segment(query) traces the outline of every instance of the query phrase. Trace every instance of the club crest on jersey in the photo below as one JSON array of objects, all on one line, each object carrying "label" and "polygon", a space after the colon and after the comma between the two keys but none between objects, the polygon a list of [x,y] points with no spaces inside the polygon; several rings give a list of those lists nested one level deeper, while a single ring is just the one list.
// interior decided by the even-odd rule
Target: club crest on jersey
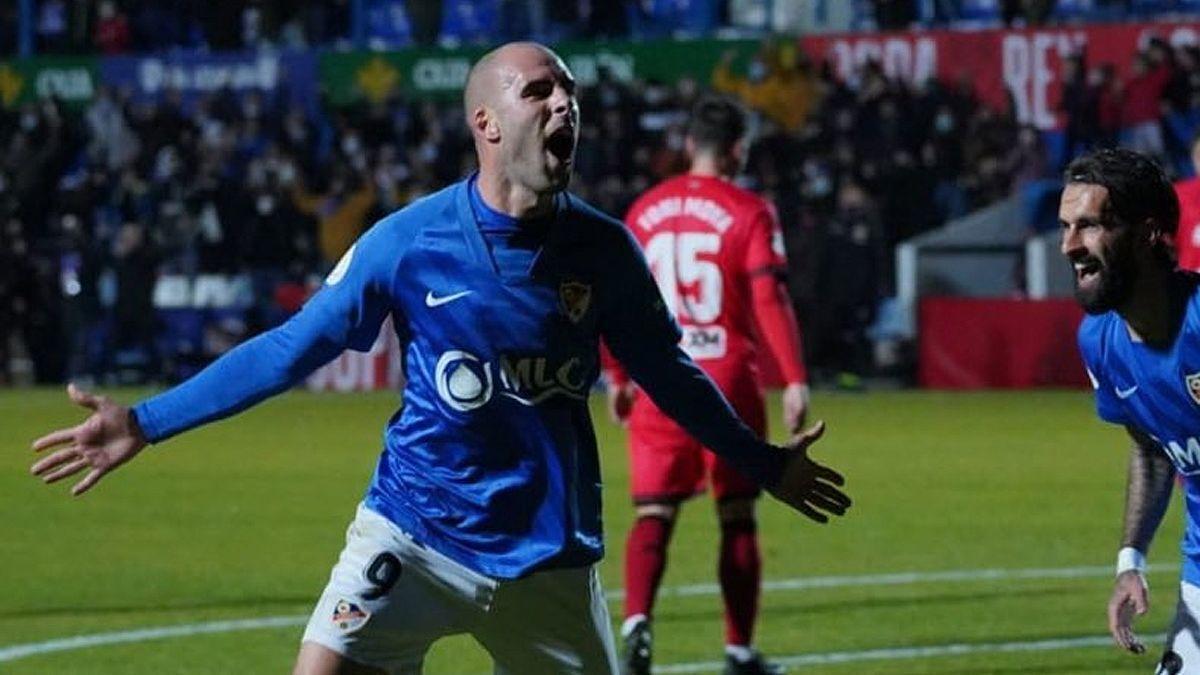
[{"label": "club crest on jersey", "polygon": [[1196,372],[1185,376],[1185,383],[1189,393],[1194,402],[1200,405],[1200,372]]},{"label": "club crest on jersey", "polygon": [[356,604],[340,598],[334,608],[331,619],[334,625],[345,634],[357,630],[367,623],[370,617],[370,613],[363,610]]},{"label": "club crest on jersey", "polygon": [[574,323],[579,323],[586,313],[590,305],[591,295],[591,286],[577,281],[565,281],[560,284],[559,293],[559,304],[561,312]]}]

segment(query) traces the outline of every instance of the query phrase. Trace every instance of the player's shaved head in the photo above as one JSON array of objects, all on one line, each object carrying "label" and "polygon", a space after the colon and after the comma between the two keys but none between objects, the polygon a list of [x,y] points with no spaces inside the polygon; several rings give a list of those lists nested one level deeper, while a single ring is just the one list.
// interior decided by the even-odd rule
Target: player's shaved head
[{"label": "player's shaved head", "polygon": [[469,71],[463,94],[464,113],[474,141],[479,167],[481,191],[503,207],[508,202],[521,203],[512,210],[525,214],[531,203],[548,209],[553,194],[564,189],[569,181],[578,135],[578,105],[575,95],[575,80],[561,58],[546,46],[532,42],[513,42],[482,55]]},{"label": "player's shaved head", "polygon": [[479,108],[489,105],[498,93],[512,86],[517,76],[517,65],[532,58],[543,58],[548,56],[556,60],[561,60],[554,52],[546,47],[534,42],[511,42],[492,50],[478,59],[469,71],[464,91],[464,111],[468,124],[471,124],[475,113]]}]

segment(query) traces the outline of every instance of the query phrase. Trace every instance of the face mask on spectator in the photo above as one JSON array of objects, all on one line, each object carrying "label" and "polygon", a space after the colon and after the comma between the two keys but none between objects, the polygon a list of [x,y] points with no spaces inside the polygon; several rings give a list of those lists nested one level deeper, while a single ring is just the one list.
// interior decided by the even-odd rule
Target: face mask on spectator
[{"label": "face mask on spectator", "polygon": [[26,112],[21,115],[20,124],[23,131],[31,131],[37,127],[38,123],[38,119],[36,114],[32,112]]},{"label": "face mask on spectator", "polygon": [[361,143],[356,134],[348,134],[342,138],[341,148],[344,154],[349,157],[352,157],[361,151]]},{"label": "face mask on spectator", "polygon": [[256,201],[256,207],[258,214],[264,216],[269,215],[275,210],[275,200],[273,196],[264,194],[259,196]]}]

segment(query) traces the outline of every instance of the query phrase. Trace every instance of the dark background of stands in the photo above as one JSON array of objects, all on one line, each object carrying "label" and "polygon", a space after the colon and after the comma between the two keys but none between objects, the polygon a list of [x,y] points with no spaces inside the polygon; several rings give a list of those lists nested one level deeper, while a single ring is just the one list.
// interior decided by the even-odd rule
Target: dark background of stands
[{"label": "dark background of stands", "polygon": [[[466,174],[475,161],[458,105],[402,98],[304,110],[268,93],[239,97],[220,91],[186,107],[169,89],[155,102],[136,101],[125,92],[100,90],[88,106],[74,110],[51,98],[0,109],[0,382],[162,382],[182,378],[243,339],[277,323],[295,311],[357,234],[379,217]],[[1064,147],[1049,149],[1041,132],[1018,123],[1011,112],[981,106],[969,80],[904,84],[869,63],[852,83],[837,80],[828,64],[809,62],[788,40],[772,38],[779,25],[738,23],[746,2],[439,2],[362,0],[211,2],[196,0],[22,0],[0,4],[0,58],[38,54],[94,54],[294,48],[329,50],[469,43],[493,44],[510,38],[647,39],[681,35],[763,37],[762,50],[723,88],[742,95],[758,116],[758,130],[744,183],[776,201],[791,256],[790,284],[803,325],[810,364],[818,380],[848,383],[880,371],[868,334],[881,300],[893,294],[892,253],[896,242],[1014,194],[1047,201],[1064,161],[1082,149],[1123,141],[1155,154],[1178,176],[1191,171],[1187,150],[1200,115],[1200,50],[1157,42],[1146,45],[1142,74],[1119,83],[1105,67],[1078,60],[1063,88]],[[573,189],[612,215],[622,215],[637,193],[686,167],[682,141],[687,110],[701,90],[695,81],[621,83],[601,72],[599,83],[582,91],[583,122]],[[855,2],[849,28],[970,27],[1194,15],[1195,2],[876,1]],[[245,275],[254,293],[250,306],[206,315],[186,325],[153,307],[154,282],[161,276],[210,274]],[[758,3],[767,18],[777,3]],[[905,360],[887,365],[904,374]]]}]

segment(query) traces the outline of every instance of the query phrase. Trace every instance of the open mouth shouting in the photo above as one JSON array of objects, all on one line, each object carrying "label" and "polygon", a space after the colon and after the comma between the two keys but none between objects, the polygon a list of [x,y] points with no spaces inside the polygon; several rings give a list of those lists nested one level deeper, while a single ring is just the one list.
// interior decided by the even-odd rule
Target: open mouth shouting
[{"label": "open mouth shouting", "polygon": [[1072,262],[1075,275],[1075,282],[1078,287],[1090,287],[1097,284],[1103,269],[1103,266],[1100,260],[1092,256],[1088,256]]},{"label": "open mouth shouting", "polygon": [[576,143],[575,127],[570,124],[563,124],[553,131],[547,138],[545,146],[548,153],[562,165],[571,165]]}]

